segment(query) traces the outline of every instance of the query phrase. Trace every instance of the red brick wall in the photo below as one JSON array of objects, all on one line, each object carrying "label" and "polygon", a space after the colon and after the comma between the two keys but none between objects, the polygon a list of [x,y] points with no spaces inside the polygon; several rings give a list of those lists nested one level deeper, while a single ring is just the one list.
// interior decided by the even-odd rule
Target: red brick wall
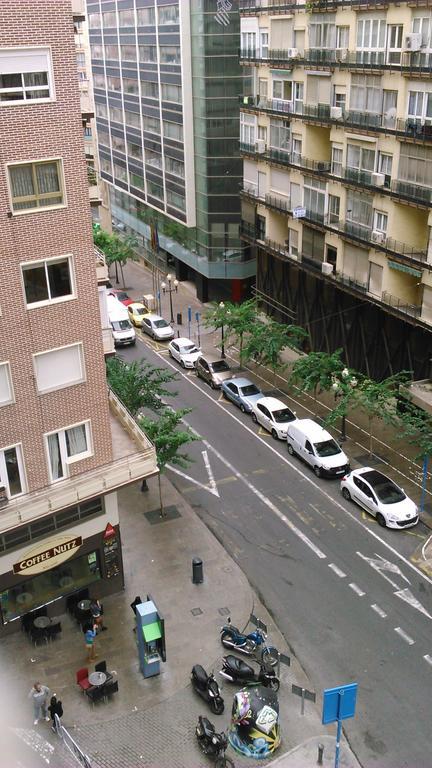
[{"label": "red brick wall", "polygon": [[[0,408],[0,449],[21,441],[29,491],[44,487],[49,481],[42,434],[90,418],[95,456],[72,466],[74,474],[112,461],[112,451],[96,276],[92,242],[89,196],[80,108],[71,0],[1,0],[0,48],[19,46],[51,46],[56,100],[51,103],[8,106],[0,106],[0,361],[10,360],[16,403]],[[6,179],[6,162],[50,158],[63,157],[67,206],[63,209],[7,217],[10,209]],[[19,266],[20,262],[72,253],[74,262],[77,298],[60,304],[26,310]],[[83,343],[87,379],[85,383],[43,395],[36,394],[32,353],[78,342]]]}]

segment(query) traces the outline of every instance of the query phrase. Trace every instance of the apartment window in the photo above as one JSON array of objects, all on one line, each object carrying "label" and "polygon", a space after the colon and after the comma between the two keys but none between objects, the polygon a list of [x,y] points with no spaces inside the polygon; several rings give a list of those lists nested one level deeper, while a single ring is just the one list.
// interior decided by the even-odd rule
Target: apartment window
[{"label": "apartment window", "polygon": [[17,444],[0,450],[0,484],[5,487],[8,498],[12,498],[21,494],[25,491],[24,469],[22,460],[21,447]]},{"label": "apartment window", "polygon": [[115,28],[117,24],[117,19],[115,11],[108,11],[110,12],[106,12],[102,13],[102,19],[103,27],[106,28]]},{"label": "apartment window", "polygon": [[121,57],[121,61],[127,61],[136,62],[136,49],[135,45],[120,45]]},{"label": "apartment window", "polygon": [[142,159],[142,146],[135,143],[129,142],[127,143],[128,155],[131,157],[140,160]]},{"label": "apartment window", "polygon": [[292,80],[273,80],[273,98],[285,101],[292,101]]},{"label": "apartment window", "polygon": [[82,343],[79,343],[36,354],[33,357],[36,378],[37,390],[41,394],[68,387],[81,383],[85,380],[85,375]]},{"label": "apartment window", "polygon": [[348,49],[349,45],[349,26],[336,26],[336,49]]},{"label": "apartment window", "polygon": [[385,186],[390,186],[392,171],[392,163],[393,157],[392,155],[379,152],[378,155],[377,171],[380,173],[385,175]]},{"label": "apartment window", "polygon": [[130,185],[139,189],[144,189],[144,180],[142,176],[135,173],[130,173]]},{"label": "apartment window", "polygon": [[328,199],[328,211],[329,223],[332,224],[338,223],[340,216],[340,197],[335,195],[329,194]]},{"label": "apartment window", "polygon": [[346,93],[345,86],[339,86],[335,85],[333,88],[333,96],[332,105],[341,108],[344,112],[346,104]]},{"label": "apartment window", "polygon": [[387,62],[390,64],[399,64],[401,59],[401,55],[403,32],[403,25],[389,25],[387,29]]},{"label": "apartment window", "polygon": [[432,19],[429,15],[428,17],[424,17],[414,18],[412,22],[412,31],[415,33],[420,33],[422,37],[422,47],[427,49],[431,48],[431,39],[432,23]]},{"label": "apartment window", "polygon": [[125,94],[129,94],[138,95],[139,91],[138,86],[138,81],[130,78],[123,78],[123,86],[124,92]]},{"label": "apartment window", "polygon": [[270,147],[289,153],[291,148],[291,140],[290,121],[272,120],[270,123]]},{"label": "apartment window", "polygon": [[53,97],[53,88],[51,78],[51,60],[49,50],[39,49],[9,49],[0,51],[0,103],[4,105],[24,102],[47,101]]},{"label": "apartment window", "polygon": [[377,19],[359,18],[357,24],[357,49],[371,50],[384,49],[385,47],[386,33],[386,24],[385,19]]},{"label": "apartment window", "polygon": [[47,449],[51,481],[55,482],[68,476],[68,466],[72,463],[86,458],[91,456],[91,447],[90,422],[88,421],[45,435]]},{"label": "apartment window", "polygon": [[121,92],[121,81],[120,77],[108,76],[107,80],[107,84],[108,90]]},{"label": "apartment window", "polygon": [[252,32],[243,32],[241,35],[241,55],[246,56],[256,56],[256,33]]},{"label": "apartment window", "polygon": [[147,185],[147,189],[148,195],[152,196],[163,201],[164,195],[163,187],[157,184],[151,180],[148,180]]},{"label": "apartment window", "polygon": [[160,46],[160,62],[170,64],[180,64],[180,46]]},{"label": "apartment window", "polygon": [[64,201],[62,167],[60,159],[50,161],[41,161],[9,166],[8,170],[13,211],[33,211],[42,208],[49,208],[63,205]]},{"label": "apartment window", "polygon": [[167,173],[174,175],[177,177],[184,178],[185,174],[185,167],[183,162],[175,159],[165,155],[165,169]]},{"label": "apartment window", "polygon": [[309,26],[309,43],[311,48],[330,49],[334,49],[336,41],[336,29],[334,16],[327,15],[325,18],[318,15],[316,16],[312,16]]},{"label": "apartment window", "polygon": [[143,125],[144,131],[148,131],[159,134],[160,132],[160,122],[158,118],[151,117],[143,114]]},{"label": "apartment window", "polygon": [[243,144],[247,144],[253,146],[255,143],[256,119],[254,115],[250,115],[245,113],[240,113],[240,140]]},{"label": "apartment window", "polygon": [[141,126],[140,116],[139,113],[132,112],[126,109],[125,114],[125,124],[133,127],[140,128]]},{"label": "apartment window", "polygon": [[111,161],[105,158],[101,157],[100,160],[100,166],[101,172],[103,172],[107,174],[112,175],[112,170]]},{"label": "apartment window", "polygon": [[147,149],[145,151],[145,163],[153,167],[160,169],[162,168],[162,157],[160,153]]},{"label": "apartment window", "polygon": [[408,117],[417,119],[425,123],[429,124],[432,119],[432,93],[413,91],[409,90],[408,109]]},{"label": "apartment window", "polygon": [[14,402],[14,396],[13,392],[11,375],[9,363],[7,362],[0,362],[0,407],[7,405]]},{"label": "apartment window", "polygon": [[123,121],[123,113],[121,108],[114,107],[110,107],[109,110],[110,119],[115,122],[122,123]]},{"label": "apartment window", "polygon": [[396,124],[397,104],[397,100],[398,92],[391,90],[383,90],[383,104],[382,108],[383,114],[383,122],[385,127],[394,128]]},{"label": "apartment window", "polygon": [[326,77],[311,75],[307,75],[307,98],[308,104],[323,104],[330,105],[331,85],[331,77]]},{"label": "apartment window", "polygon": [[112,135],[112,143],[113,149],[123,153],[125,153],[125,142],[123,138],[118,136]]},{"label": "apartment window", "polygon": [[369,231],[371,229],[373,214],[372,197],[365,194],[354,192],[349,192],[347,198],[346,221],[352,223],[355,227],[359,227]]},{"label": "apartment window", "polygon": [[148,8],[137,8],[137,20],[138,26],[155,25],[155,11],[153,6]]},{"label": "apartment window", "polygon": [[139,45],[139,60],[141,63],[156,62],[157,60],[157,47],[154,45]]},{"label": "apartment window", "polygon": [[85,67],[86,62],[85,61],[85,54],[82,52],[80,52],[76,54],[77,67]]},{"label": "apartment window", "polygon": [[375,165],[375,150],[367,149],[358,145],[347,144],[347,167],[367,171],[374,171]]},{"label": "apartment window", "polygon": [[258,82],[258,93],[260,97],[260,99],[267,99],[268,95],[268,80],[266,79],[259,79]]},{"label": "apartment window", "polygon": [[101,27],[101,17],[99,13],[90,13],[88,16],[89,27],[92,29],[100,29]]},{"label": "apartment window", "polygon": [[99,117],[106,119],[108,118],[108,110],[106,105],[96,102],[95,105],[96,116]]},{"label": "apartment window", "polygon": [[322,263],[324,261],[325,247],[325,243],[324,234],[307,226],[303,226],[302,237],[302,250],[303,256],[314,262]]},{"label": "apartment window", "polygon": [[147,98],[158,99],[159,95],[158,83],[149,81],[141,80],[141,88],[142,96]]},{"label": "apartment window", "polygon": [[312,177],[304,176],[304,205],[312,218],[322,221],[324,220],[325,205],[325,198],[326,182],[322,182]]},{"label": "apartment window", "polygon": [[106,82],[105,75],[101,73],[95,73],[93,77],[93,80],[94,86],[97,90],[97,88],[101,89],[105,89],[106,85]]},{"label": "apartment window", "polygon": [[260,54],[261,58],[266,59],[268,58],[269,42],[269,37],[268,30],[264,30],[260,32]]},{"label": "apartment window", "polygon": [[351,79],[350,100],[350,110],[381,114],[382,100],[381,77],[377,76],[373,76],[357,75],[353,74]]},{"label": "apartment window", "polygon": [[123,10],[119,10],[119,27],[135,27],[135,22],[134,11],[131,9],[127,9]]},{"label": "apartment window", "polygon": [[402,144],[400,149],[399,178],[406,181],[423,186],[432,187],[432,153],[430,148],[415,144]]},{"label": "apartment window", "polygon": [[127,182],[127,173],[126,169],[122,166],[114,162],[113,167],[114,165],[114,175],[116,179],[122,181]]},{"label": "apartment window", "polygon": [[178,123],[169,122],[164,120],[163,123],[163,131],[164,137],[170,138],[179,141],[183,141],[183,126]]},{"label": "apartment window", "polygon": [[108,44],[106,45],[105,46],[105,55],[106,59],[118,61],[119,59],[119,54],[118,45],[116,44]]},{"label": "apartment window", "polygon": [[373,228],[374,230],[384,234],[387,234],[388,221],[388,217],[386,213],[375,210],[374,209]]},{"label": "apartment window", "polygon": [[294,82],[294,107],[295,111],[302,111],[302,108],[304,96],[304,84],[300,82]]},{"label": "apartment window", "polygon": [[159,25],[174,24],[179,24],[179,9],[178,5],[172,5],[160,6],[158,9],[158,21]]},{"label": "apartment window", "polygon": [[183,195],[168,189],[166,197],[167,197],[167,204],[176,208],[182,211],[186,210],[185,209],[185,196]]},{"label": "apartment window", "polygon": [[261,140],[265,142],[267,141],[267,127],[263,126],[258,126],[258,140]]},{"label": "apartment window", "polygon": [[333,145],[332,148],[331,167],[331,171],[333,175],[340,176],[342,175],[343,153],[343,147]]},{"label": "apartment window", "polygon": [[162,100],[182,104],[182,87],[179,85],[175,85],[162,83]]},{"label": "apartment window", "polygon": [[288,228],[288,242],[289,252],[291,256],[298,256],[298,234],[297,230],[292,229]]},{"label": "apartment window", "polygon": [[60,258],[48,259],[41,261],[35,261],[21,266],[24,288],[25,298],[27,307],[41,306],[41,304],[54,303],[73,297],[74,291],[71,257],[58,257]]},{"label": "apartment window", "polygon": [[293,135],[292,142],[292,160],[295,164],[295,162],[300,162],[301,160],[302,148],[302,139],[299,137],[294,137]]}]

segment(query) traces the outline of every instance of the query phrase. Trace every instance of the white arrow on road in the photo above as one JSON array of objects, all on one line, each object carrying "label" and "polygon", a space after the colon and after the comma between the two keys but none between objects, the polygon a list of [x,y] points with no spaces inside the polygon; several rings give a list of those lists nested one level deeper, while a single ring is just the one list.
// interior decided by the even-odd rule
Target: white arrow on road
[{"label": "white arrow on road", "polygon": [[203,458],[205,467],[208,475],[209,481],[207,485],[203,484],[187,474],[179,470],[171,465],[167,465],[168,468],[175,473],[191,482],[200,488],[207,491],[213,495],[219,498],[220,496],[219,492],[218,492],[212,469],[209,460],[207,450],[203,450],[202,453]]},{"label": "white arrow on road", "polygon": [[386,560],[375,553],[375,558],[368,557],[359,552],[355,553],[365,561],[376,571],[391,584],[395,591],[394,595],[398,597],[432,620],[432,617],[424,607],[417,599],[408,588],[401,589],[399,584],[395,583],[385,572],[389,572],[401,577],[405,581],[410,583],[409,579],[403,574],[397,565]]}]

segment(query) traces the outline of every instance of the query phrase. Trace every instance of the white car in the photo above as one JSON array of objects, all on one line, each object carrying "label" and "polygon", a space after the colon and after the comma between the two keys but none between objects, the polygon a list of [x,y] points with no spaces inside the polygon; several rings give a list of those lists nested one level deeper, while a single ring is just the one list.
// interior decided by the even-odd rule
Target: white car
[{"label": "white car", "polygon": [[187,338],[181,337],[173,340],[169,343],[168,348],[170,356],[179,362],[183,368],[194,368],[196,361],[201,354],[201,350],[197,348],[195,344]]},{"label": "white car", "polygon": [[252,404],[251,409],[252,420],[256,423],[258,423],[271,433],[275,439],[286,440],[288,425],[297,418],[295,413],[288,408],[283,402],[273,397],[263,397]]},{"label": "white car", "polygon": [[142,330],[154,339],[160,341],[167,341],[173,339],[175,334],[171,325],[159,315],[153,314],[147,314],[142,317],[142,322],[141,326]]},{"label": "white car", "polygon": [[397,529],[411,527],[417,524],[419,517],[418,509],[415,503],[389,478],[379,471],[369,467],[353,470],[346,474],[341,481],[341,492],[345,499],[354,501],[375,517],[380,526]]}]

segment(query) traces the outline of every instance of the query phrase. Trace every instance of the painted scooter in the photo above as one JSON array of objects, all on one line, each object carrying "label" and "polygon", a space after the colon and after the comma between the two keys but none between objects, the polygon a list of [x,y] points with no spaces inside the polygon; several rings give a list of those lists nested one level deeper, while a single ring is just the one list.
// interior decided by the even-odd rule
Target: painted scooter
[{"label": "painted scooter", "polygon": [[235,650],[249,656],[254,656],[257,651],[262,653],[260,654],[263,662],[271,666],[275,666],[278,661],[279,654],[276,648],[266,645],[267,635],[263,630],[257,627],[254,631],[248,634],[243,633],[231,623],[231,619],[229,617],[227,623],[221,629],[221,641],[225,648]]},{"label": "painted scooter", "polygon": [[191,682],[194,689],[209,705],[214,714],[221,714],[224,710],[224,701],[220,694],[219,686],[212,672],[209,676],[201,665],[194,665],[191,674]]},{"label": "painted scooter", "polygon": [[219,674],[230,682],[244,685],[257,685],[261,684],[277,692],[280,686],[280,682],[273,668],[272,668],[261,662],[259,672],[255,672],[253,668],[242,660],[231,654],[223,658],[223,665]]}]

